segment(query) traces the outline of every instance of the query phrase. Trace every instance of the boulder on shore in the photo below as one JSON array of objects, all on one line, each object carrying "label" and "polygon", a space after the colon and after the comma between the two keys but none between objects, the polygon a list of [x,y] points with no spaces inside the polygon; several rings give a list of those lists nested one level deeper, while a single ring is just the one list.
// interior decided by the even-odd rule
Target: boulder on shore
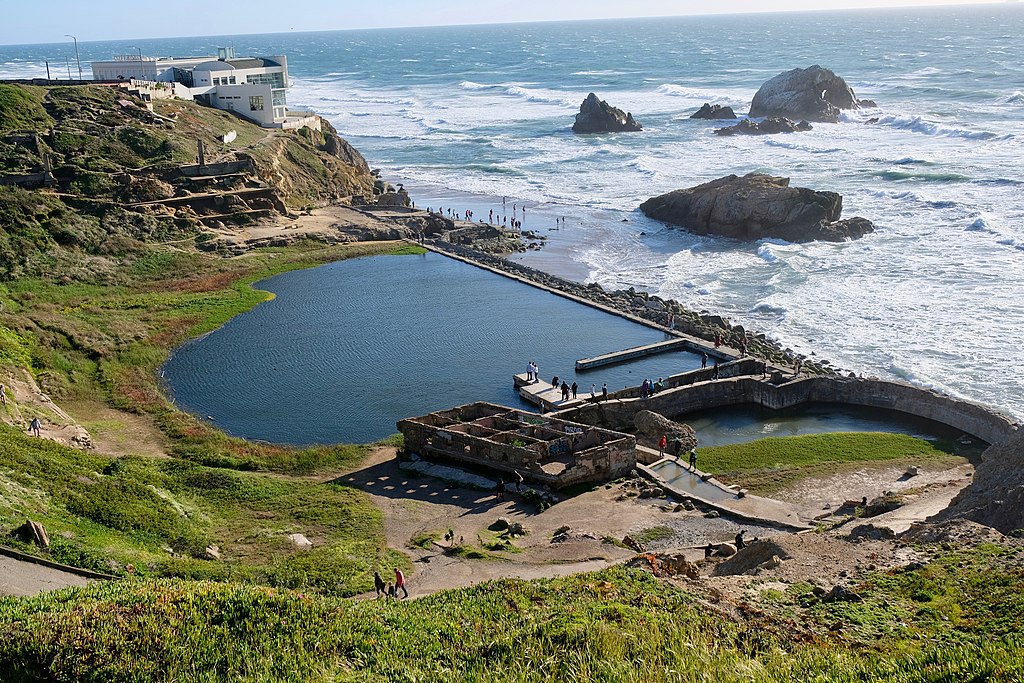
[{"label": "boulder on shore", "polygon": [[694,187],[678,190],[649,199],[640,206],[641,211],[649,217],[682,227],[697,234],[722,236],[740,240],[753,241],[771,237],[793,242],[805,242],[817,240],[839,242],[857,238],[873,231],[873,225],[866,219],[857,217],[841,220],[842,197],[837,193],[790,186],[788,178],[751,173],[742,177],[731,175]]},{"label": "boulder on shore", "polygon": [[760,135],[803,132],[812,130],[811,124],[806,121],[795,122],[789,119],[781,117],[769,117],[760,122],[756,122],[746,118],[735,125],[715,130],[716,134],[721,136],[742,135]]},{"label": "boulder on shore", "polygon": [[775,116],[821,122],[838,122],[841,109],[858,109],[861,105],[854,92],[843,79],[830,70],[817,65],[805,69],[795,69],[778,75],[765,82],[756,93],[751,104],[749,116],[755,118]]},{"label": "boulder on shore", "polygon": [[631,132],[642,131],[642,126],[634,120],[631,114],[611,106],[605,101],[599,99],[595,93],[590,93],[581,105],[580,111],[577,115],[572,130],[576,133]]},{"label": "boulder on shore", "polygon": [[717,104],[712,105],[708,103],[704,103],[702,107],[696,112],[689,117],[692,119],[708,119],[712,120],[729,119],[736,119],[737,116],[732,108],[728,106],[724,106]]},{"label": "boulder on shore", "polygon": [[691,449],[697,447],[697,436],[693,428],[686,424],[675,422],[658,413],[647,410],[642,410],[634,417],[634,424],[639,435],[647,441],[657,444],[663,434],[667,436],[669,443],[678,438],[681,442],[680,452],[687,452]]}]

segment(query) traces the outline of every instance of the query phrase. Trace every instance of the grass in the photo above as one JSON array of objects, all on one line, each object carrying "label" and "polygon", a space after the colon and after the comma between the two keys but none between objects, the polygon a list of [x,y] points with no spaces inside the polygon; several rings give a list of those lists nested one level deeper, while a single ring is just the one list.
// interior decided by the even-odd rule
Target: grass
[{"label": "grass", "polygon": [[0,85],[0,133],[5,133],[10,131],[35,130],[49,126],[54,122],[43,106],[44,89],[25,86]]},{"label": "grass", "polygon": [[642,544],[646,544],[668,539],[672,537],[674,532],[670,527],[662,525],[660,526],[651,527],[631,535],[635,540]]},{"label": "grass", "polygon": [[[255,587],[194,582],[122,582],[28,599],[0,599],[0,665],[10,680],[99,681],[122,680],[169,681],[440,681],[737,681],[754,682],[809,680],[828,682],[879,681],[1010,681],[1024,675],[1020,590],[1020,568],[1006,558],[980,551],[958,555],[955,561],[916,571],[879,575],[866,605],[796,607],[796,622],[760,610],[741,622],[707,609],[692,594],[637,570],[616,569],[544,581],[501,580],[410,601],[343,601],[332,597]],[[904,596],[926,572],[931,582],[965,583],[961,616],[955,622],[933,618]],[[858,634],[855,626],[871,617],[881,628]],[[1008,588],[989,595],[983,589],[984,577]],[[871,636],[885,633],[882,643]]]},{"label": "grass", "polygon": [[966,459],[954,454],[951,446],[901,434],[867,432],[863,433],[834,433],[768,438],[741,444],[703,448],[699,453],[699,468],[729,482],[736,483],[763,494],[770,494],[806,477],[832,474],[849,469],[871,466],[888,466],[927,462],[948,466],[965,463]]}]

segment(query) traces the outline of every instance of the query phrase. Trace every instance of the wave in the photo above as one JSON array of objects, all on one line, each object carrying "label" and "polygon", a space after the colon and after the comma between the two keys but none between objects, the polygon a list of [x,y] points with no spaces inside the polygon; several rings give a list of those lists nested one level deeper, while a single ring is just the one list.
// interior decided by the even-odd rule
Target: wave
[{"label": "wave", "polygon": [[757,250],[757,256],[768,263],[775,263],[779,261],[779,257],[775,254],[770,245],[766,244],[761,244]]},{"label": "wave", "polygon": [[922,165],[931,166],[935,165],[935,162],[928,160],[908,156],[897,159],[890,162],[894,165]]},{"label": "wave", "polygon": [[1013,136],[1007,135],[1003,136],[987,131],[977,131],[959,128],[952,128],[928,121],[918,116],[908,117],[892,115],[880,117],[876,125],[889,126],[898,129],[928,135],[979,140],[1008,139]]},{"label": "wave", "polygon": [[570,106],[577,106],[567,99],[553,94],[548,94],[538,91],[531,90],[520,86],[512,86],[505,89],[505,94],[521,98],[529,102],[547,104],[554,104]]},{"label": "wave", "polygon": [[594,70],[592,71],[582,71],[574,72],[570,75],[577,76],[618,76],[625,75],[627,72],[612,70]]},{"label": "wave", "polygon": [[762,301],[757,303],[751,310],[752,313],[770,314],[779,316],[784,318],[788,315],[789,311],[786,307]]},{"label": "wave", "polygon": [[711,101],[721,97],[717,94],[688,88],[674,84],[662,84],[655,90],[658,94],[676,97],[682,97],[696,100]]},{"label": "wave", "polygon": [[1005,104],[1024,105],[1024,92],[1016,91],[1011,95],[1002,100],[1001,103]]},{"label": "wave", "polygon": [[945,173],[928,173],[908,171],[898,171],[890,170],[878,174],[881,178],[894,181],[911,180],[916,180],[939,183],[971,181],[970,177],[961,174],[949,172]]},{"label": "wave", "polygon": [[820,149],[798,144],[791,143],[780,141],[765,137],[763,139],[766,145],[810,153],[813,154],[827,154],[842,153],[846,151],[842,148],[826,148]]},{"label": "wave", "polygon": [[965,230],[973,232],[984,232],[990,234],[999,234],[996,230],[992,229],[984,217],[977,217]]},{"label": "wave", "polygon": [[463,81],[459,83],[459,87],[465,90],[474,91],[490,90],[496,86],[482,84],[470,81]]}]

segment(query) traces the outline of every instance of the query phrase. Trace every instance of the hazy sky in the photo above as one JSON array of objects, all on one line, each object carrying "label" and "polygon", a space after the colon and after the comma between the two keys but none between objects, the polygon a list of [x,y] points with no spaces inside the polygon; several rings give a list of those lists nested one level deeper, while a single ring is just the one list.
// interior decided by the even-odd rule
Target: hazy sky
[{"label": "hazy sky", "polygon": [[506,3],[492,0],[384,0],[380,2],[341,0],[186,0],[152,3],[145,0],[0,0],[0,44],[20,44],[62,42],[65,34],[75,34],[80,41],[119,39],[241,34],[361,28],[440,25],[680,15],[732,12],[762,12],[769,8],[779,10],[835,9],[950,4],[976,4],[992,0],[767,0],[731,0],[725,4],[706,0],[515,0]]}]

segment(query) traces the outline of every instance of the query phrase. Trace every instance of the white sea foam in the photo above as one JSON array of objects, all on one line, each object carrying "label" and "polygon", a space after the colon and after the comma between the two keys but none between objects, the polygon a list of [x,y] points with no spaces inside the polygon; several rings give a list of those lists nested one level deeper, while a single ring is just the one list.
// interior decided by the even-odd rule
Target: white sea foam
[{"label": "white sea foam", "polygon": [[659,86],[655,91],[659,94],[669,96],[686,98],[694,100],[709,101],[720,98],[720,95],[713,92],[706,91],[689,88],[675,84],[666,83]]},{"label": "white sea foam", "polygon": [[1001,136],[993,132],[972,130],[961,128],[945,126],[938,123],[929,121],[919,116],[913,116],[909,117],[893,115],[888,115],[879,118],[878,125],[887,126],[926,135],[953,137],[976,140],[992,140],[998,138],[1005,139],[1010,136]]}]

